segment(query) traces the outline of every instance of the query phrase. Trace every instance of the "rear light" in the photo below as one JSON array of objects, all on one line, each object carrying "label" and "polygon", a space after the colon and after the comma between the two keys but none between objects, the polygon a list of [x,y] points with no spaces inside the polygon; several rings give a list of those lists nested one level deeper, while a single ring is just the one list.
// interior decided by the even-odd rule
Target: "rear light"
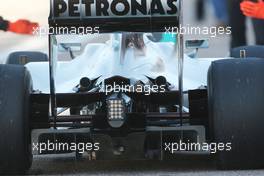
[{"label": "rear light", "polygon": [[120,127],[124,124],[125,118],[125,101],[122,99],[108,99],[107,102],[107,115],[108,121],[110,125],[111,126],[116,128]]},{"label": "rear light", "polygon": [[123,99],[112,99],[107,101],[108,113],[108,119],[111,120],[124,120],[125,112],[124,113],[125,104]]}]

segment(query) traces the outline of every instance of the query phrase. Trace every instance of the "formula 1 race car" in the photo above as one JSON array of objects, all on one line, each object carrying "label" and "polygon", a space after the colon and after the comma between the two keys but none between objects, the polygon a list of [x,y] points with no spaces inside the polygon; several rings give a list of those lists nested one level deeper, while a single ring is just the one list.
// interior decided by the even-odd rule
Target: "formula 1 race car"
[{"label": "formula 1 race car", "polygon": [[220,168],[229,169],[259,168],[264,166],[263,114],[264,102],[264,59],[248,54],[245,49],[239,49],[241,58],[196,58],[184,53],[184,47],[197,49],[205,46],[207,42],[200,40],[192,40],[184,42],[183,34],[174,35],[165,32],[166,27],[179,27],[182,23],[182,0],[109,0],[101,1],[51,0],[51,13],[49,19],[49,57],[42,53],[16,52],[11,54],[6,65],[0,65],[0,173],[24,173],[31,167],[33,153],[44,154],[76,153],[79,158],[86,153],[91,160],[108,159],[112,160],[125,159],[135,160],[140,159],[156,159],[160,160],[173,159],[179,154],[211,154],[215,156],[215,161]]}]

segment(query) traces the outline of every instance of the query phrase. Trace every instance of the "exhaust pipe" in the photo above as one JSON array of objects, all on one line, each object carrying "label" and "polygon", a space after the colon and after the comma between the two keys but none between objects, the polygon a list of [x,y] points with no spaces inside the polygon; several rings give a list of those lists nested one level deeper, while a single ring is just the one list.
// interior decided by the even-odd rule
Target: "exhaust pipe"
[{"label": "exhaust pipe", "polygon": [[89,78],[85,77],[81,78],[79,85],[80,85],[79,92],[81,92],[88,91],[90,87],[92,82],[91,81]]},{"label": "exhaust pipe", "polygon": [[165,77],[163,76],[158,76],[155,80],[155,84],[159,86],[163,85],[167,85],[167,81]]}]

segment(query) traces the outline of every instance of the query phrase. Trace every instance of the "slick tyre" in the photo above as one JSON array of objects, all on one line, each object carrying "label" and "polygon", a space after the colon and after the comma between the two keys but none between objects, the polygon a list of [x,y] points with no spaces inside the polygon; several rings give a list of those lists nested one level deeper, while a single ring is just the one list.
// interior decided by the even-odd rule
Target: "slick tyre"
[{"label": "slick tyre", "polygon": [[10,174],[24,174],[30,167],[32,162],[31,143],[31,139],[29,123],[30,105],[31,82],[31,78],[30,74],[25,67],[16,65],[0,65],[0,173],[5,175]]},{"label": "slick tyre", "polygon": [[245,59],[231,59],[212,62],[208,74],[208,89],[210,126],[213,142],[226,144],[231,142],[231,150],[217,151],[216,158],[217,166],[221,169],[243,169],[264,168],[264,142],[263,138],[264,130],[264,117],[263,113],[264,107],[264,60],[259,58],[247,58]]},{"label": "slick tyre", "polygon": [[7,59],[6,64],[7,64],[24,65],[31,62],[47,62],[48,60],[48,56],[46,54],[39,52],[30,52],[24,51],[26,52],[20,51],[22,52],[14,52],[9,55]]},{"label": "slick tyre", "polygon": [[232,57],[236,58],[240,58],[241,56],[241,52],[244,51],[246,55],[246,57],[252,57],[263,58],[264,60],[264,46],[258,45],[254,45],[256,46],[245,46],[234,48],[231,50],[230,55]]}]

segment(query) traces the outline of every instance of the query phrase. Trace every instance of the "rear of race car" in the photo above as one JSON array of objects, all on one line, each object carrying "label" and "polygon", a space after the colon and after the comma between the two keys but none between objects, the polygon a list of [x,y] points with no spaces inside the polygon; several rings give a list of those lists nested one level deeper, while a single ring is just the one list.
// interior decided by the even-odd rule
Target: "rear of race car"
[{"label": "rear of race car", "polygon": [[[219,165],[224,168],[236,168],[259,167],[262,157],[255,152],[260,151],[264,143],[253,138],[259,139],[263,120],[261,116],[263,101],[263,85],[259,80],[263,79],[263,61],[255,58],[243,59],[222,59],[218,61],[200,62],[184,55],[183,34],[170,34],[167,29],[180,27],[182,23],[182,1],[177,0],[51,0],[51,8],[49,20],[49,62],[38,62],[26,64],[26,68],[22,66],[0,66],[0,72],[6,75],[21,75],[15,78],[21,87],[16,87],[7,76],[0,78],[0,90],[7,93],[0,94],[0,99],[10,105],[4,109],[0,107],[0,111],[4,118],[0,118],[3,132],[7,134],[14,127],[11,138],[6,135],[0,141],[1,151],[6,153],[0,161],[0,172],[6,173],[10,172],[10,167],[14,168],[12,172],[19,173],[26,171],[31,166],[32,154],[55,154],[76,152],[77,158],[87,154],[89,159],[123,159],[127,160],[146,159],[156,159],[160,160],[171,159],[180,154],[215,154]],[[12,97],[6,96],[16,91],[16,112],[11,113]],[[183,78],[184,72],[202,80],[186,79],[183,85]],[[2,147],[5,140],[9,142],[11,149]],[[251,156],[250,165],[245,156]],[[198,67],[206,64],[206,69]],[[254,117],[249,119],[250,111]],[[20,161],[25,164],[18,167]],[[4,85],[9,86],[13,89],[8,89]],[[244,134],[245,138],[241,137],[240,133]],[[244,99],[247,103],[241,104]],[[23,114],[21,119],[19,113]]]},{"label": "rear of race car", "polygon": [[[99,159],[162,159],[166,157],[165,153],[169,153],[168,157],[174,155],[170,146],[165,150],[164,144],[171,146],[173,142],[184,140],[200,144],[205,142],[205,128],[203,124],[206,120],[206,116],[196,118],[197,124],[190,122],[190,114],[182,110],[181,99],[182,93],[177,89],[178,81],[178,62],[179,46],[184,45],[171,34],[171,41],[163,42],[162,39],[167,27],[180,25],[180,1],[175,0],[161,1],[63,1],[52,1],[51,14],[49,19],[50,29],[50,94],[33,94],[33,99],[38,101],[41,96],[44,102],[35,102],[36,105],[46,104],[51,106],[49,119],[47,120],[48,108],[45,115],[38,118],[35,117],[38,112],[34,111],[33,118],[39,121],[32,124],[38,128],[44,124],[48,127],[52,127],[57,130],[40,131],[39,144],[51,142],[58,144],[66,142],[69,146],[66,151],[72,151],[70,144],[91,143],[87,152]],[[204,99],[206,90],[198,90],[192,94],[199,94]],[[67,87],[58,83],[63,79],[68,79]],[[201,152],[201,149],[182,152]],[[64,57],[69,51],[69,61]],[[94,151],[94,144],[100,146]],[[65,35],[73,38],[65,40]],[[205,103],[198,106],[207,106]],[[161,48],[167,49],[165,53]],[[65,114],[67,110],[71,113]],[[59,60],[64,60],[62,64]],[[66,53],[62,54],[64,49]]]}]

